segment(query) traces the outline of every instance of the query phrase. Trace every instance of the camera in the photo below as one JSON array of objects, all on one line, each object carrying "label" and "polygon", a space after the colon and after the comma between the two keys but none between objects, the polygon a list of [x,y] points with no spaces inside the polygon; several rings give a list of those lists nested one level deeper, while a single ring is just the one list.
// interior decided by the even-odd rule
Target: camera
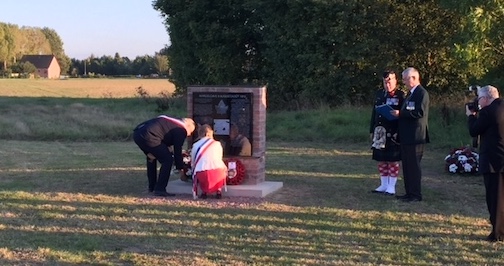
[{"label": "camera", "polygon": [[475,98],[471,101],[466,103],[465,104],[470,111],[474,112],[478,112],[479,110],[478,96],[477,92],[480,87],[481,86],[475,85],[471,85],[468,89],[468,94],[474,94]]}]

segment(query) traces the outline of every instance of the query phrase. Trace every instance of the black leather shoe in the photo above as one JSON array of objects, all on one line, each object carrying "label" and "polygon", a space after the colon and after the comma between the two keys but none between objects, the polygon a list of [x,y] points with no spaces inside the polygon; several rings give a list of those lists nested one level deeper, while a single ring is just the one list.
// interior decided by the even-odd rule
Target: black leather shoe
[{"label": "black leather shoe", "polygon": [[371,193],[373,193],[381,194],[386,193],[384,191],[382,192],[383,191],[371,190]]},{"label": "black leather shoe", "polygon": [[406,202],[417,202],[422,201],[422,199],[417,197],[410,197],[402,199],[401,200],[401,201]]},{"label": "black leather shoe", "polygon": [[491,233],[487,236],[485,240],[491,242],[496,242],[497,240],[497,238],[496,238],[494,233],[493,232]]},{"label": "black leather shoe", "polygon": [[405,199],[410,197],[410,195],[409,194],[405,194],[403,195],[398,195],[397,194],[396,199],[400,200]]},{"label": "black leather shoe", "polygon": [[221,192],[217,192],[216,195],[216,199],[221,199],[222,197],[222,193]]},{"label": "black leather shoe", "polygon": [[154,196],[165,197],[171,197],[175,196],[175,194],[169,193],[165,191],[154,191]]}]

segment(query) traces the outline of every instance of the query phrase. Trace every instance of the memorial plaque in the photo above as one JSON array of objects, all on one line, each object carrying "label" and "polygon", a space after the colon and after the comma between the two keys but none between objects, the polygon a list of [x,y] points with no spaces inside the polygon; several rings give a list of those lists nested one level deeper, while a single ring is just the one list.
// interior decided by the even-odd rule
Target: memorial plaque
[{"label": "memorial plaque", "polygon": [[199,93],[195,92],[193,95],[193,119],[198,124],[209,124],[214,130],[214,135],[215,139],[221,142],[223,146],[225,156],[251,156],[252,152],[252,114],[252,93],[225,93],[211,92]]}]

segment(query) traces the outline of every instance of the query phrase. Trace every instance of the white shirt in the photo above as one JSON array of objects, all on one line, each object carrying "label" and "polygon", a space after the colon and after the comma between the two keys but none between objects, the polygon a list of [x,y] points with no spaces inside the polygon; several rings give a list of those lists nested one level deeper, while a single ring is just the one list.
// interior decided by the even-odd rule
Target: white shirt
[{"label": "white shirt", "polygon": [[[219,141],[216,141],[208,137],[204,137],[199,140],[193,144],[191,152],[191,159],[192,169],[194,173],[207,170],[227,168],[223,160],[223,150],[222,146]],[[198,160],[197,165],[193,165],[196,163],[196,156],[200,157],[199,162]],[[204,152],[201,157],[198,155],[202,152]]]}]

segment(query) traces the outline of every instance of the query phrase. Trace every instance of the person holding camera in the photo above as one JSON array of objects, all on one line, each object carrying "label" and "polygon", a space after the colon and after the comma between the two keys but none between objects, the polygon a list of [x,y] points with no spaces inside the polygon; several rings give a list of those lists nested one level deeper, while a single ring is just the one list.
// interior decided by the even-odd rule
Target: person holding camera
[{"label": "person holding camera", "polygon": [[402,73],[402,78],[405,85],[409,90],[408,94],[400,110],[394,110],[390,113],[398,118],[399,122],[399,133],[400,139],[402,167],[404,178],[405,194],[400,196],[396,196],[397,199],[406,202],[411,202],[422,201],[421,186],[421,170],[420,163],[423,156],[425,144],[430,142],[428,128],[429,104],[429,95],[425,88],[420,83],[420,76],[418,70],[411,67],[406,69]]},{"label": "person holding camera", "polygon": [[486,196],[486,202],[492,227],[491,233],[487,236],[486,240],[492,242],[504,240],[504,101],[500,98],[497,88],[489,85],[478,88],[478,96],[477,100],[480,108],[470,108],[466,103],[466,114],[468,117],[468,124],[469,132],[472,137],[480,137],[479,160],[479,172],[483,174]]},{"label": "person holding camera", "polygon": [[398,131],[398,120],[389,118],[375,109],[384,105],[388,105],[392,109],[398,110],[402,106],[404,99],[404,92],[398,89],[396,74],[393,70],[386,70],[382,76],[383,88],[377,91],[375,97],[374,106],[372,111],[370,127],[370,137],[373,142],[372,147],[372,159],[378,161],[378,169],[380,176],[380,186],[370,192],[375,193],[379,193],[389,195],[395,195],[395,187],[399,171],[399,162],[401,159]]}]

